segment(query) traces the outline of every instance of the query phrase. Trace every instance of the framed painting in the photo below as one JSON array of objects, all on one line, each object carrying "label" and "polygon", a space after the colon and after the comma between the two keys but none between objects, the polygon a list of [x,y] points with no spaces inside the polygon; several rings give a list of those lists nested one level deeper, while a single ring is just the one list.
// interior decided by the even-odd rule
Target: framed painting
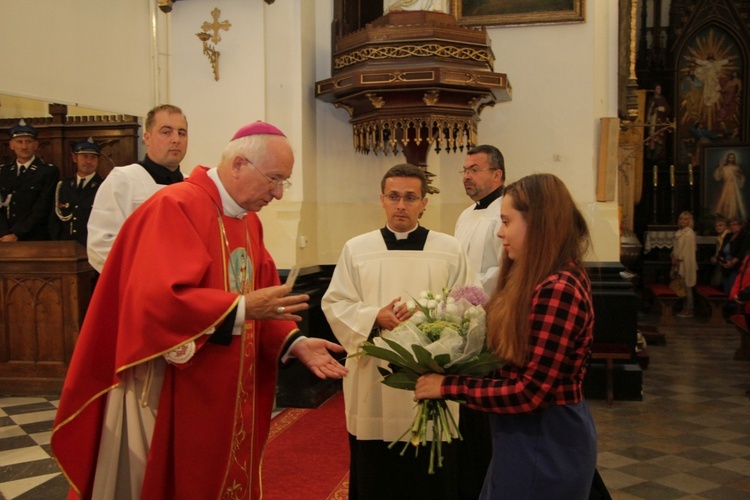
[{"label": "framed painting", "polygon": [[453,13],[460,24],[466,26],[506,26],[536,24],[551,24],[585,22],[585,0],[452,0]]},{"label": "framed painting", "polygon": [[737,145],[705,146],[703,150],[702,176],[703,180],[703,210],[713,215],[718,214],[727,218],[735,217],[742,221],[748,221],[748,208],[750,208],[750,144],[735,144]]},{"label": "framed painting", "polygon": [[747,71],[747,58],[746,51],[736,37],[736,31],[727,29],[715,22],[699,30],[683,45],[676,61],[678,65],[675,85],[677,106],[675,112],[676,132],[675,143],[676,163],[682,165],[689,163],[699,164],[702,145],[719,145],[736,142],[737,138],[746,137],[745,125],[747,104],[742,98],[747,95],[743,76]]}]

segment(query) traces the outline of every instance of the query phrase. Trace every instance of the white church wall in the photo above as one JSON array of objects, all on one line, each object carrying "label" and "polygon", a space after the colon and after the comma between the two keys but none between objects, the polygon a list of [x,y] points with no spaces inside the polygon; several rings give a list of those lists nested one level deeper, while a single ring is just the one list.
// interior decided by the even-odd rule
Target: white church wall
[{"label": "white church wall", "polygon": [[[270,6],[262,2],[248,2],[244,0],[221,0],[208,4],[199,0],[181,0],[171,13],[172,67],[172,92],[174,103],[183,108],[189,120],[190,143],[184,164],[188,173],[197,163],[213,167],[219,162],[222,151],[236,130],[245,124],[258,120],[273,123],[287,134],[295,154],[295,168],[291,180],[293,185],[280,201],[275,201],[261,211],[260,216],[264,223],[266,244],[281,268],[289,267],[299,260],[296,254],[296,243],[298,238],[303,187],[303,164],[306,156],[302,120],[302,48],[299,17],[300,6],[295,2]],[[202,52],[202,45],[196,34],[201,31],[204,22],[213,23],[212,11],[215,7],[220,10],[219,22],[228,21],[231,25],[228,30],[220,30],[221,41],[214,45],[219,52],[219,81],[215,79],[209,60]]]},{"label": "white church wall", "polygon": [[[619,261],[619,239],[616,204],[595,202],[599,117],[616,116],[616,92],[617,22],[616,9],[605,2],[587,2],[587,21],[581,24],[490,28],[489,33],[496,59],[494,71],[506,73],[513,88],[513,101],[483,110],[479,127],[479,142],[497,145],[504,152],[509,182],[538,171],[555,173],[566,183],[591,225],[595,251],[590,260]],[[356,154],[353,150],[347,112],[322,102],[318,106],[318,139],[319,184],[318,195],[320,254],[322,264],[335,262],[343,244],[349,237],[381,226],[384,220],[377,198],[380,178],[388,167],[403,160],[403,156],[389,157]],[[463,193],[459,175],[453,172],[462,166],[463,154],[429,154],[428,163],[439,175],[436,182],[443,190],[442,194],[432,197],[423,221],[427,227],[452,234],[455,217],[470,201]],[[318,35],[318,80],[330,77],[330,37],[327,31]],[[321,24],[332,17],[330,12],[318,16]],[[329,2],[320,0],[319,8],[329,8]]]},{"label": "white church wall", "polygon": [[[247,123],[265,118],[265,100],[264,27],[263,2],[249,2],[241,0],[221,0],[209,3],[198,0],[180,0],[171,13],[171,101],[185,112],[189,125],[189,147],[182,167],[186,174],[196,165],[215,166],[218,162],[222,151],[238,128]],[[219,81],[215,80],[212,67],[207,56],[203,54],[202,42],[195,34],[202,31],[203,22],[213,23],[211,12],[215,7],[220,10],[219,21],[230,21],[229,31],[219,30],[220,41],[215,46],[219,53]]]},{"label": "white church wall", "polygon": [[[54,0],[0,0],[0,10],[3,20],[3,49],[0,53],[0,65],[3,69],[3,75],[0,79],[0,94],[97,109],[107,112],[140,115],[150,107],[154,93],[154,74],[156,52],[150,26],[156,3],[150,0]],[[32,114],[33,109],[23,106],[24,114]],[[45,107],[41,116],[47,115]]]}]

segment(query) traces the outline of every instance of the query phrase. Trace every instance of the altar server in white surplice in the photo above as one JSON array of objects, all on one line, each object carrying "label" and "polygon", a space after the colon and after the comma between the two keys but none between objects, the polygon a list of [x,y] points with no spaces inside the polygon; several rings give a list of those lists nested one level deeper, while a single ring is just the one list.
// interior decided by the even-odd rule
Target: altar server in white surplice
[{"label": "altar server in white surplice", "polygon": [[486,294],[491,296],[495,290],[499,274],[502,249],[502,239],[497,236],[501,223],[500,211],[505,179],[505,167],[503,155],[496,147],[489,145],[479,145],[468,151],[462,170],[464,188],[466,193],[475,203],[464,210],[457,220],[454,233],[456,238],[462,243],[467,252],[471,266],[477,273]]},{"label": "altar server in white surplice", "polygon": [[[427,179],[422,169],[407,163],[391,168],[382,179],[380,200],[388,218],[386,227],[352,238],[344,246],[329,287],[322,300],[322,307],[336,337],[350,355],[358,351],[361,344],[384,329],[392,329],[411,315],[403,303],[428,290],[438,293],[445,288],[477,283],[469,265],[465,251],[454,237],[421,227],[417,221],[427,205]],[[429,448],[421,448],[417,459],[412,447],[401,457],[402,443],[388,449],[389,444],[400,437],[413,421],[416,409],[410,391],[394,389],[381,384],[377,366],[388,366],[385,362],[367,357],[346,359],[349,374],[343,381],[346,417],[351,451],[349,499],[414,498],[458,499],[455,440],[451,446],[443,442],[444,467],[436,469],[436,474],[428,475]],[[457,419],[457,404],[450,404]]]},{"label": "altar server in white surplice", "polygon": [[146,153],[142,161],[128,165],[114,168],[107,177],[97,192],[88,222],[87,254],[90,265],[100,273],[124,221],[144,202],[157,191],[163,187],[183,180],[180,164],[186,154],[188,142],[187,118],[179,107],[168,104],[162,104],[151,109],[147,114],[143,136],[146,147]]}]

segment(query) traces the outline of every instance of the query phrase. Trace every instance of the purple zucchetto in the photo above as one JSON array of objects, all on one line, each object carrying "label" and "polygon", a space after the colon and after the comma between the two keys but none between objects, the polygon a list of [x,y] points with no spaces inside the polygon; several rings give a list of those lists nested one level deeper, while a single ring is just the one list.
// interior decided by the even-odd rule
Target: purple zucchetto
[{"label": "purple zucchetto", "polygon": [[261,135],[265,134],[286,137],[283,131],[272,125],[259,120],[255,122],[244,126],[238,130],[232,138],[232,141],[244,137],[254,135]]}]

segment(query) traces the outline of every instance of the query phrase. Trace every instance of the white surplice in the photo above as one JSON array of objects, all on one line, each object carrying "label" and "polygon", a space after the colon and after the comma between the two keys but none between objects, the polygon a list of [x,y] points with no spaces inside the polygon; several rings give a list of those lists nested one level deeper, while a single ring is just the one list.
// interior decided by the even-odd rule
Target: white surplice
[{"label": "white surplice", "polygon": [[486,209],[475,210],[475,204],[464,210],[457,220],[454,232],[455,236],[463,245],[467,253],[471,267],[477,272],[479,279],[486,294],[491,295],[496,288],[500,269],[500,259],[502,252],[502,239],[496,236],[501,224],[500,215],[502,196],[494,200]]},{"label": "white surplice", "polygon": [[[418,298],[421,291],[428,290],[438,293],[445,288],[477,283],[461,244],[454,237],[430,230],[423,250],[388,250],[380,231],[376,230],[349,240],[343,249],[328,289],[322,300],[322,308],[336,337],[350,355],[355,353],[371,333],[379,310],[398,296],[405,302],[413,298]],[[343,380],[347,429],[360,440],[378,440],[391,441],[397,439],[411,424],[415,415],[415,405],[412,391],[389,388],[381,383],[377,366],[387,366],[386,362],[365,356],[360,358],[350,358],[345,362],[350,372]],[[454,414],[458,419],[457,404],[449,403]]]},{"label": "white surplice", "polygon": [[97,192],[87,226],[88,232],[87,247],[88,259],[91,266],[101,273],[105,261],[110,251],[115,239],[127,217],[154,193],[165,186],[157,183],[142,165],[135,163],[130,165],[114,168],[101,185]]}]

